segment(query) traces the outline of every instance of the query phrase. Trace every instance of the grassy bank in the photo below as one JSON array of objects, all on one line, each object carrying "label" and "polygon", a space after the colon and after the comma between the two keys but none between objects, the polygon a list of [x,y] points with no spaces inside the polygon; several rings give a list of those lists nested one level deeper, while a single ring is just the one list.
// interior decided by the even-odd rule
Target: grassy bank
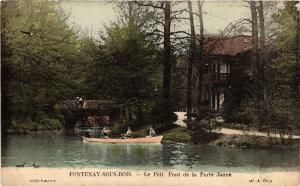
[{"label": "grassy bank", "polygon": [[[170,129],[164,130],[160,132],[158,132],[158,135],[164,135],[163,142],[168,143],[193,143],[192,132],[187,130],[188,129],[177,126],[172,126],[174,127],[170,127]],[[205,133],[205,135],[202,134],[201,136],[199,133],[199,141],[198,143],[206,144],[219,138],[221,135],[216,133],[208,134],[210,133]],[[133,132],[138,136],[144,136],[148,135],[149,128],[148,127],[144,127],[139,130]]]},{"label": "grassy bank", "polygon": [[184,128],[179,127],[163,132],[162,134],[164,137],[164,142],[175,142],[188,143],[192,143],[192,139],[190,133]]},{"label": "grassy bank", "polygon": [[264,148],[285,149],[290,149],[299,150],[300,140],[298,139],[285,139],[283,142],[282,139],[276,138],[269,138],[260,136],[242,135],[223,135],[218,139],[211,143],[220,146],[230,146],[244,148]]}]

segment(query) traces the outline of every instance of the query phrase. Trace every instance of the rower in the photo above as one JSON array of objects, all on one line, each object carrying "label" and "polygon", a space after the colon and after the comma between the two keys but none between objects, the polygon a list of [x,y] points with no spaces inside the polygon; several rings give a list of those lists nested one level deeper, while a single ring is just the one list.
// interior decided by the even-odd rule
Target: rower
[{"label": "rower", "polygon": [[127,129],[127,132],[125,134],[121,134],[122,138],[131,137],[132,136],[132,132],[129,126]]},{"label": "rower", "polygon": [[89,128],[85,133],[85,137],[90,138],[92,137],[91,132],[91,130]]},{"label": "rower", "polygon": [[105,126],[102,130],[102,136],[103,134],[105,138],[109,138],[108,135],[110,132],[111,131],[107,128]]},{"label": "rower", "polygon": [[152,126],[150,126],[149,132],[149,136],[153,137],[156,136],[156,131],[154,130]]}]

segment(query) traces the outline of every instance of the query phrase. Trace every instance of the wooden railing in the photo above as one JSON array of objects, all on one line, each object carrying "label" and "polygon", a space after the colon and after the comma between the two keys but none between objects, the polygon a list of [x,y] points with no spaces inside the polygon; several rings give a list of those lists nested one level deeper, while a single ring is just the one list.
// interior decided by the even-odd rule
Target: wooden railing
[{"label": "wooden railing", "polygon": [[62,101],[61,103],[64,108],[70,110],[104,110],[106,109],[115,107],[116,105],[113,101],[107,100],[84,100],[80,101],[76,100],[71,100],[67,101]]},{"label": "wooden railing", "polygon": [[203,79],[204,85],[211,84],[222,84],[226,82],[229,78],[230,73],[206,73],[208,74],[204,74]]}]

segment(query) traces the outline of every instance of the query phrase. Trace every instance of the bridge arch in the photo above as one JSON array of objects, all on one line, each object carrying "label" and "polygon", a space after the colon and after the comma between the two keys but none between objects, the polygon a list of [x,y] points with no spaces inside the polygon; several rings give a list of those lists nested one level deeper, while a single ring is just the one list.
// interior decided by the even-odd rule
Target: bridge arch
[{"label": "bridge arch", "polygon": [[65,123],[65,128],[68,129],[74,129],[76,125],[79,121],[83,122],[84,121],[88,122],[88,117],[105,117],[103,116],[109,117],[110,123],[111,123],[116,120],[119,119],[120,113],[120,108],[116,102],[108,100],[68,100],[66,101],[62,101],[61,104],[63,108],[63,112]]}]

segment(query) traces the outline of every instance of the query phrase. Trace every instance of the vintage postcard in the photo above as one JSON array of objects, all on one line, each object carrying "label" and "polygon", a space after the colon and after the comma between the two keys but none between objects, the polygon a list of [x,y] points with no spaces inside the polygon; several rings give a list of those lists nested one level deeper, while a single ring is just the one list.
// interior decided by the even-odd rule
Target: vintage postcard
[{"label": "vintage postcard", "polygon": [[103,186],[300,186],[300,14],[300,1],[134,1],[22,0],[1,0],[1,185],[6,186]]}]

